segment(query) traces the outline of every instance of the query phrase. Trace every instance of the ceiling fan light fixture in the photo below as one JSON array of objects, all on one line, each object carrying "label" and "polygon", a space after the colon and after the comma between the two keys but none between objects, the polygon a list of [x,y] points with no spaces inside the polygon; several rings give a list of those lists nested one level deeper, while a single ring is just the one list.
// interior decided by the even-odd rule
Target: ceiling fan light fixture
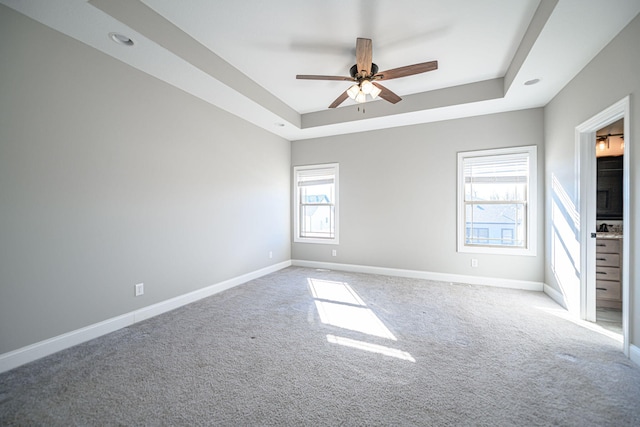
[{"label": "ceiling fan light fixture", "polygon": [[370,93],[370,97],[371,96],[373,100],[374,99],[382,92],[382,90],[372,84],[372,88]]},{"label": "ceiling fan light fixture", "polygon": [[347,93],[350,98],[355,100],[360,91],[360,87],[356,84],[353,84],[347,91]]},{"label": "ceiling fan light fixture", "polygon": [[365,95],[371,93],[374,87],[374,85],[369,80],[365,79],[361,82],[360,86],[362,91]]},{"label": "ceiling fan light fixture", "polygon": [[355,101],[359,103],[363,103],[366,102],[366,94],[361,91],[360,91],[355,98]]}]

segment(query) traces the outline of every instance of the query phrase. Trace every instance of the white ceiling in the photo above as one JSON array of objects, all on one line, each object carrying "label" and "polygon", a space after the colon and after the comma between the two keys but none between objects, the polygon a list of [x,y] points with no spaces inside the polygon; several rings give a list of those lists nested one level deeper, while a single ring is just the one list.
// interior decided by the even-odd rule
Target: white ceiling
[{"label": "white ceiling", "polygon": [[[3,4],[126,63],[289,140],[295,140],[544,106],[640,11],[640,0],[372,0],[362,1],[240,0],[55,0],[0,0]],[[349,69],[355,62],[355,43],[357,36],[373,39],[373,60],[382,70],[438,59],[439,70],[385,82],[385,86],[405,99],[394,106],[381,100],[364,104],[364,114],[350,99],[333,111],[326,107],[349,86],[349,82],[296,80],[295,74],[349,75]],[[136,43],[131,47],[119,46],[106,36],[111,32],[126,34]],[[525,80],[540,79],[538,84],[526,87]]]}]

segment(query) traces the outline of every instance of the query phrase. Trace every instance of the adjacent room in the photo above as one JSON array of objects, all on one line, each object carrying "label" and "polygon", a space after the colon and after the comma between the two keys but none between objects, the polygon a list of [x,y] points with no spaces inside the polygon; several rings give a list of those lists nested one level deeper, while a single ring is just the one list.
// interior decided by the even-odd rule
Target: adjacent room
[{"label": "adjacent room", "polygon": [[640,229],[635,221],[640,215],[640,151],[635,142],[640,123],[640,0],[480,0],[316,1],[0,0],[0,425],[639,425],[640,417]]}]

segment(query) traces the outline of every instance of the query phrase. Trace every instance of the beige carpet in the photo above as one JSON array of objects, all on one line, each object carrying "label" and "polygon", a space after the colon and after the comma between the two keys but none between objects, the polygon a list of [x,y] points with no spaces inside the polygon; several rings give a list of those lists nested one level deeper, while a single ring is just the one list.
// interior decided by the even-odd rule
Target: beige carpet
[{"label": "beige carpet", "polygon": [[622,355],[618,342],[559,317],[563,310],[542,293],[359,274],[323,271],[292,267],[0,375],[0,425],[281,425],[344,426],[385,425],[510,425],[625,426],[640,425],[640,369]]}]

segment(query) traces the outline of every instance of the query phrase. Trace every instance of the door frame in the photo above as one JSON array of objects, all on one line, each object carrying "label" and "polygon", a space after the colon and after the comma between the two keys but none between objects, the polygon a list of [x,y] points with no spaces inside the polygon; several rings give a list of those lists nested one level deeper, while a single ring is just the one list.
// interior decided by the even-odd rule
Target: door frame
[{"label": "door frame", "polygon": [[595,139],[596,131],[620,119],[624,119],[623,196],[623,216],[622,301],[623,352],[629,358],[629,303],[630,289],[629,272],[630,260],[629,255],[630,239],[630,153],[631,145],[630,124],[630,100],[627,96],[578,126],[575,131],[576,167],[578,205],[580,209],[580,319],[591,321],[596,321],[595,256],[595,240],[592,236],[596,229],[596,192],[597,172]]}]

